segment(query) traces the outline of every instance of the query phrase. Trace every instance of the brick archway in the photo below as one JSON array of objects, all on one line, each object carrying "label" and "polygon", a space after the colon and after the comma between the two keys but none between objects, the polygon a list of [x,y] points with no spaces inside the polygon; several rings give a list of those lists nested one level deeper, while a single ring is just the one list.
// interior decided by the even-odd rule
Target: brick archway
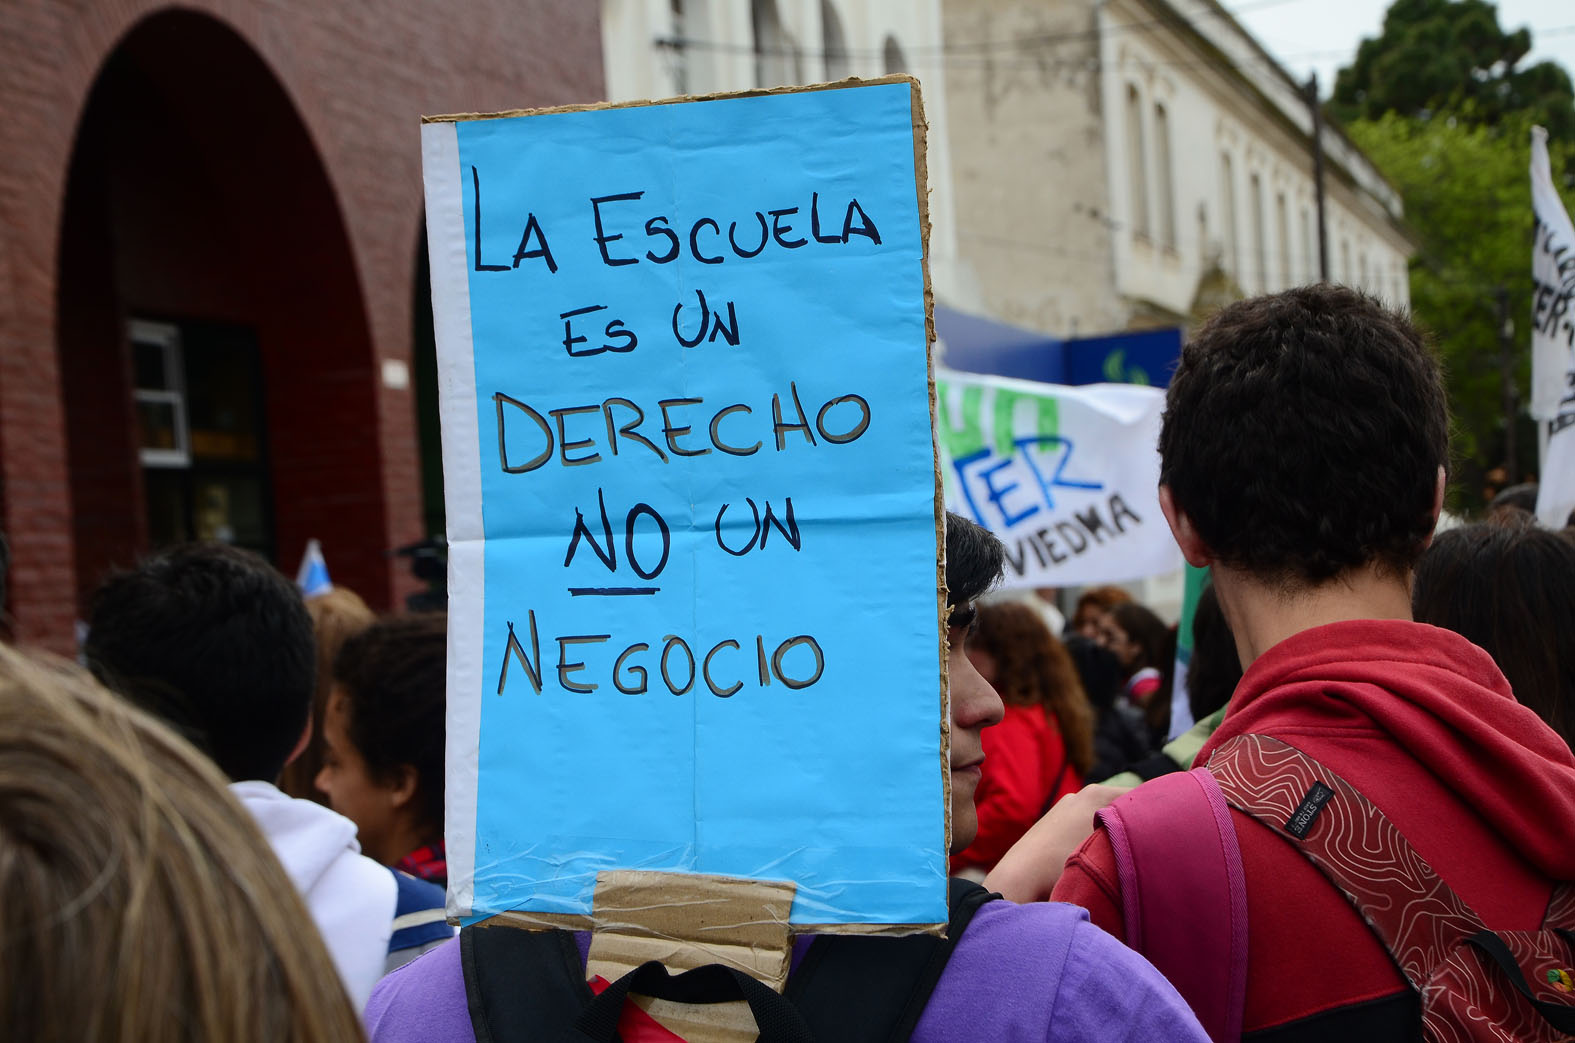
[{"label": "brick archway", "polygon": [[[98,72],[78,127],[63,210],[57,280],[57,333],[72,509],[71,533],[78,606],[104,575],[162,540],[216,535],[254,546],[291,571],[309,537],[321,539],[335,578],[376,604],[389,605],[392,597],[377,399],[379,376],[354,256],[326,166],[285,90],[250,44],[217,18],[181,9],[147,16],[122,39]],[[186,464],[144,461],[134,396],[161,383],[181,387]],[[127,338],[127,323],[145,319],[176,332],[175,377],[159,372]],[[140,409],[176,409],[143,399]]]},{"label": "brick archway", "polygon": [[[283,139],[311,149],[313,162],[258,155],[234,126],[221,127],[234,147],[172,149],[208,163],[181,176],[253,185],[277,221],[249,219],[256,243],[236,243],[188,217],[216,248],[213,265],[187,265],[192,287],[213,285],[254,252],[252,302],[360,296],[344,323],[349,338],[309,322],[299,340],[288,326],[295,308],[271,308],[275,326],[256,330],[259,349],[271,360],[290,355],[302,365],[304,390],[281,397],[278,386],[296,373],[265,372],[276,504],[316,512],[307,518],[278,515],[274,541],[282,564],[291,569],[306,537],[323,538],[332,575],[384,607],[395,607],[418,588],[403,560],[383,559],[384,550],[424,535],[411,347],[415,241],[419,235],[422,195],[417,126],[423,114],[541,107],[599,100],[603,92],[598,5],[575,0],[397,0],[370,6],[302,0],[184,0],[177,10],[166,0],[8,0],[0,9],[0,261],[0,524],[13,550],[6,602],[16,640],[70,653],[81,592],[93,586],[95,570],[145,544],[143,506],[125,504],[141,475],[131,455],[130,368],[122,318],[149,303],[126,295],[167,275],[117,246],[104,208],[114,200],[77,162],[110,139],[85,133],[90,98],[111,64],[131,52],[165,54],[170,69],[184,69],[179,39],[226,57],[201,78],[167,76],[156,107],[179,115],[195,106],[223,107],[230,122],[277,119],[295,128]],[[302,184],[335,205],[340,229],[325,238],[332,260],[307,255],[306,271],[328,272],[331,280],[295,276],[305,291],[284,292],[293,268],[265,264],[262,254],[297,230],[278,193]],[[165,135],[207,141],[213,128],[166,119]],[[232,301],[212,313],[222,322],[256,322]],[[334,472],[361,466],[353,492]],[[108,341],[112,357],[100,368],[91,353]],[[123,453],[94,448],[94,439],[119,442]],[[97,551],[78,547],[78,532],[99,541]],[[167,307],[192,307],[196,289]],[[71,178],[87,188],[66,202]],[[283,401],[296,403],[291,416],[277,415]],[[76,500],[98,517],[78,517]],[[78,432],[68,435],[68,403]],[[97,461],[98,472],[71,473]]]}]

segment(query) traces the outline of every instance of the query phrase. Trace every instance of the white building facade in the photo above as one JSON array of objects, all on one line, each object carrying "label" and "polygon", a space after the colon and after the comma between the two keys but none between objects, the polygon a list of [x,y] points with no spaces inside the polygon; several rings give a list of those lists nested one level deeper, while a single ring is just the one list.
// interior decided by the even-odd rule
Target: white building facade
[{"label": "white building facade", "polygon": [[[1214,0],[602,0],[602,26],[608,97],[616,102],[910,72],[921,80],[928,123],[932,279],[939,299],[955,307],[1051,334],[1071,336],[1194,320],[1199,306],[1219,296],[1270,291],[1318,279],[1317,214],[1312,168],[1312,116],[1299,87]],[[1407,260],[1412,250],[1398,195],[1338,129],[1324,128],[1328,278],[1366,289],[1401,307],[1408,303]]]},{"label": "white building facade", "polygon": [[[1093,6],[1099,44],[1100,90],[1108,130],[1105,143],[1117,289],[1125,296],[1183,316],[1190,314],[1201,276],[1216,261],[1246,295],[1268,292],[1319,279],[1317,208],[1313,175],[1312,114],[1302,89],[1212,0],[1112,0]],[[1329,280],[1365,289],[1402,308],[1408,303],[1407,262],[1412,250],[1398,194],[1339,130],[1325,127],[1322,136],[1325,164],[1325,219]]]}]

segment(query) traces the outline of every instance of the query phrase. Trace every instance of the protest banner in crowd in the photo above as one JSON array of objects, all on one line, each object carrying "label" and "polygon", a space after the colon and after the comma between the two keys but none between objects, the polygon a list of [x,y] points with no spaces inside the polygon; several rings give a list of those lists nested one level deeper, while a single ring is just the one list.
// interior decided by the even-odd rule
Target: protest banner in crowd
[{"label": "protest banner in crowd", "polygon": [[1120,384],[1063,386],[948,371],[937,380],[937,429],[947,505],[993,531],[1006,545],[1005,587],[1070,586],[1133,580],[1181,568],[1181,559],[1156,500],[1159,460],[1156,446],[1164,397],[1162,389]]},{"label": "protest banner in crowd", "polygon": [[1575,507],[1575,315],[1570,308],[1575,296],[1575,231],[1553,182],[1544,129],[1533,127],[1531,177],[1535,221],[1533,250],[1532,417],[1548,423],[1536,512],[1541,524],[1561,529]]},{"label": "protest banner in crowd", "polygon": [[793,924],[934,924],[946,921],[942,619],[936,584],[940,524],[927,343],[922,116],[913,80],[638,105],[429,121],[423,128],[451,568],[447,810],[451,914],[474,917],[507,910],[587,915],[601,870],[671,871],[793,883]]}]

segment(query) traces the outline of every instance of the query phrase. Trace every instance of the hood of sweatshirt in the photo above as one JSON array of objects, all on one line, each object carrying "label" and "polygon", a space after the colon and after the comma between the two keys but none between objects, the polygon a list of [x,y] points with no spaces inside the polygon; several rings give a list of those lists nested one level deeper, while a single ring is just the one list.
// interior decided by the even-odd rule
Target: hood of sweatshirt
[{"label": "hood of sweatshirt", "polygon": [[1370,727],[1389,734],[1400,756],[1410,755],[1485,819],[1530,863],[1555,880],[1575,880],[1575,756],[1562,739],[1532,711],[1520,705],[1490,655],[1456,634],[1424,624],[1405,621],[1358,620],[1325,625],[1300,632],[1268,650],[1253,663],[1239,683],[1224,721],[1199,753],[1199,765],[1222,743],[1238,734],[1275,734],[1277,724],[1293,723],[1298,728]]},{"label": "hood of sweatshirt", "polygon": [[267,782],[246,781],[232,784],[230,789],[257,822],[301,895],[309,896],[335,862],[347,852],[360,852],[355,823],[328,808],[308,800],[291,798]]}]

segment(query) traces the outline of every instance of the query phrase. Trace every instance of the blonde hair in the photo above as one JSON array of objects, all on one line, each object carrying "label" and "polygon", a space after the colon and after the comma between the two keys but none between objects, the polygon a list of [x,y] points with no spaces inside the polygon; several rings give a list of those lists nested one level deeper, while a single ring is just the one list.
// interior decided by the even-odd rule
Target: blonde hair
[{"label": "blonde hair", "polygon": [[316,685],[311,714],[312,737],[300,755],[285,767],[280,777],[280,789],[291,796],[324,802],[322,795],[315,787],[314,781],[322,766],[322,735],[323,719],[333,683],[333,665],[339,651],[350,638],[368,629],[375,622],[376,616],[360,596],[348,588],[336,586],[329,591],[306,600],[305,605],[312,622],[316,647]]},{"label": "blonde hair", "polygon": [[0,648],[0,981],[0,1021],[10,1038],[133,1041],[353,1041],[365,1037],[311,917],[248,813],[229,795],[219,770],[167,727],[104,690],[78,668]]}]

